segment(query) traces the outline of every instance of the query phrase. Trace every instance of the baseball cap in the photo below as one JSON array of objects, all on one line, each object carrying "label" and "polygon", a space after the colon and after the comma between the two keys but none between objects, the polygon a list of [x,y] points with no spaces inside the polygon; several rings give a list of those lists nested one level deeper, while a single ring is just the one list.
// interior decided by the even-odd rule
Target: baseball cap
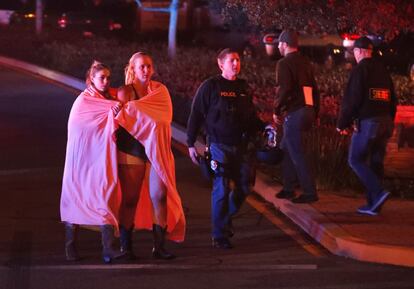
[{"label": "baseball cap", "polygon": [[291,29],[286,29],[288,30],[283,30],[279,36],[279,42],[284,42],[288,44],[289,46],[294,47],[298,47],[298,35],[296,31]]},{"label": "baseball cap", "polygon": [[368,37],[364,36],[365,37],[361,37],[355,40],[353,47],[356,48],[368,49],[372,50],[373,48],[373,44],[371,40]]}]

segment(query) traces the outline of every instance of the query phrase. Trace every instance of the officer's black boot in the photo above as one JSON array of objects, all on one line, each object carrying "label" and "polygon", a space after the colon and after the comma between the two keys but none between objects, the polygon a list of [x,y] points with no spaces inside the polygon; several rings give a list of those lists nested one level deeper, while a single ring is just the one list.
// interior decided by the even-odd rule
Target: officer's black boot
[{"label": "officer's black boot", "polygon": [[131,260],[137,259],[133,251],[132,242],[133,225],[130,229],[127,229],[123,226],[121,224],[120,229],[120,246],[121,244],[120,250],[123,255],[122,257]]},{"label": "officer's black boot", "polygon": [[65,222],[64,224],[65,226],[65,252],[66,260],[69,261],[75,261],[80,259],[78,254],[77,252],[76,245],[77,237],[78,225]]},{"label": "officer's black boot", "polygon": [[163,228],[159,225],[155,224],[153,224],[153,248],[152,252],[153,258],[160,259],[168,260],[169,259],[174,259],[176,256],[168,252],[164,247],[165,240],[165,236],[167,228]]},{"label": "officer's black boot", "polygon": [[122,253],[120,253],[113,249],[114,235],[114,229],[112,225],[103,225],[101,226],[102,242],[102,254],[103,262],[107,264],[111,263],[113,259],[114,259],[118,258],[122,256]]}]

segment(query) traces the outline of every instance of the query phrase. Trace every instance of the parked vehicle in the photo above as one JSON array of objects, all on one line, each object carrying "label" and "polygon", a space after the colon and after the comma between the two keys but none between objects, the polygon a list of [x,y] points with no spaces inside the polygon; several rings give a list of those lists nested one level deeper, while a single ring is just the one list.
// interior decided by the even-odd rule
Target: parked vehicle
[{"label": "parked vehicle", "polygon": [[[303,34],[299,34],[299,48],[302,53],[308,57],[314,62],[320,63],[324,63],[327,61],[334,63],[339,63],[344,60],[343,56],[346,50],[341,46],[341,38],[337,35],[329,35],[319,36]],[[262,41],[265,47],[266,54],[271,57],[275,59],[281,58],[278,48],[278,38],[282,30],[273,30],[275,31],[264,35]]]},{"label": "parked vehicle", "polygon": [[0,25],[9,25],[10,23],[11,18],[14,12],[15,11],[11,10],[0,9]]},{"label": "parked vehicle", "polygon": [[[14,12],[10,20],[10,24],[17,25],[34,25],[37,16],[35,11],[33,10],[20,10]],[[49,27],[53,25],[53,19],[56,19],[56,16],[52,16],[52,15],[44,11],[43,16],[43,25]]]},{"label": "parked vehicle", "polygon": [[12,17],[16,10],[20,9],[21,7],[17,1],[13,0],[2,0],[0,3],[0,25],[9,25],[11,22]]},{"label": "parked vehicle", "polygon": [[61,15],[58,19],[56,24],[58,28],[64,30],[68,30],[76,32],[81,32],[85,36],[91,36],[99,34],[104,34],[108,32],[116,31],[122,29],[122,25],[111,17],[102,12],[98,10],[84,10],[80,11],[71,11],[63,13]]},{"label": "parked vehicle", "polygon": [[[32,0],[27,1],[9,0],[1,0],[0,3],[1,3],[0,8],[5,5],[2,1],[8,2],[12,2],[12,5],[6,5],[13,10],[13,12],[10,17],[8,25],[14,25],[29,26],[34,25],[37,17],[36,12],[36,1]],[[53,27],[53,23],[55,22],[57,16],[57,12],[53,10],[49,9],[48,10],[49,6],[45,4],[48,3],[47,0],[44,0],[43,21],[43,25],[46,27]]]},{"label": "parked vehicle", "polygon": [[[402,33],[390,42],[385,41],[381,35],[366,35],[373,42],[374,48],[374,56],[381,60],[388,68],[392,72],[402,74],[410,75],[411,68],[414,63],[414,33]],[[352,47],[355,40],[362,36],[358,34],[342,33],[341,37],[343,40],[343,46],[345,49],[345,58],[349,60],[353,58]]]},{"label": "parked vehicle", "polygon": [[384,43],[378,47],[377,52],[389,69],[393,72],[410,76],[413,64],[414,64],[414,33],[403,33],[398,36],[389,43]]}]

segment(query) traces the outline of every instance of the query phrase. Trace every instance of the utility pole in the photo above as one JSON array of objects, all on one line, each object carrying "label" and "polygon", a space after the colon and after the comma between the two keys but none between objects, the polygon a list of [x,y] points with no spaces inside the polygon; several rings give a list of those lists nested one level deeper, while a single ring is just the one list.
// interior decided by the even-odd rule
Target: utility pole
[{"label": "utility pole", "polygon": [[168,53],[170,58],[174,58],[176,55],[176,40],[177,30],[178,18],[179,0],[172,0],[170,7],[170,19],[169,23],[168,44]]},{"label": "utility pole", "polygon": [[36,31],[36,35],[38,35],[38,36],[42,33],[43,25],[43,13],[44,5],[43,0],[36,0],[36,11],[35,15],[36,15],[35,21]]},{"label": "utility pole", "polygon": [[145,7],[140,0],[135,0],[136,4],[137,2],[138,7],[144,11],[148,11],[165,13],[169,13],[170,15],[169,25],[168,42],[168,54],[171,59],[175,57],[176,55],[176,45],[177,47],[176,40],[178,20],[179,0],[171,0],[169,7],[165,8],[161,7]]}]

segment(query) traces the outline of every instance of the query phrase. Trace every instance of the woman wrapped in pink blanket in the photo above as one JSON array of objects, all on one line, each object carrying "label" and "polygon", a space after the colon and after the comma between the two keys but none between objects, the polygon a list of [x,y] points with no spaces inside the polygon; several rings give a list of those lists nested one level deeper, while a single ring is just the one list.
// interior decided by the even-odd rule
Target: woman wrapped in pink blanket
[{"label": "woman wrapped in pink blanket", "polygon": [[176,257],[165,249],[165,237],[175,241],[183,241],[185,232],[185,220],[181,200],[176,188],[174,159],[171,149],[171,134],[172,106],[169,92],[164,85],[151,79],[154,72],[152,59],[147,53],[139,52],[132,56],[125,70],[125,81],[126,85],[118,90],[118,99],[125,105],[116,118],[120,126],[117,135],[119,174],[120,183],[122,190],[122,201],[119,214],[121,250],[132,260],[135,256],[132,249],[132,233],[134,229],[148,229],[153,231],[153,257],[159,259],[171,259]]},{"label": "woman wrapped in pink blanket", "polygon": [[118,214],[121,197],[120,187],[118,179],[115,136],[117,125],[114,118],[121,108],[121,103],[117,101],[115,97],[109,93],[109,87],[110,71],[108,66],[98,62],[94,62],[88,71],[86,81],[87,87],[78,97],[74,103],[70,113],[68,124],[68,139],[61,197],[61,219],[65,225],[65,247],[66,259],[70,261],[79,259],[76,247],[76,238],[79,225],[87,225],[100,226],[102,234],[102,255],[104,262],[108,263],[120,254],[112,249],[112,244],[114,236],[114,228],[117,232],[118,224]]},{"label": "woman wrapped in pink blanket", "polygon": [[[76,236],[79,225],[89,225],[100,226],[102,233],[103,257],[104,263],[109,263],[115,258],[123,256],[134,258],[132,247],[132,233],[134,229],[148,229],[153,231],[154,242],[153,258],[170,259],[176,257],[167,251],[164,245],[166,237],[177,242],[184,241],[185,221],[181,200],[176,188],[174,159],[171,149],[171,131],[172,107],[169,93],[166,87],[160,83],[150,80],[153,73],[151,58],[147,54],[138,53],[133,55],[126,69],[126,86],[119,88],[117,99],[109,93],[109,79],[110,73],[108,67],[100,63],[93,63],[87,75],[87,88],[76,100],[71,111],[68,124],[68,141],[61,199],[61,218],[65,225],[66,238],[65,249],[67,261],[80,259],[76,249]],[[114,235],[118,233],[118,225],[121,239],[121,252],[116,252],[112,247]]]}]

